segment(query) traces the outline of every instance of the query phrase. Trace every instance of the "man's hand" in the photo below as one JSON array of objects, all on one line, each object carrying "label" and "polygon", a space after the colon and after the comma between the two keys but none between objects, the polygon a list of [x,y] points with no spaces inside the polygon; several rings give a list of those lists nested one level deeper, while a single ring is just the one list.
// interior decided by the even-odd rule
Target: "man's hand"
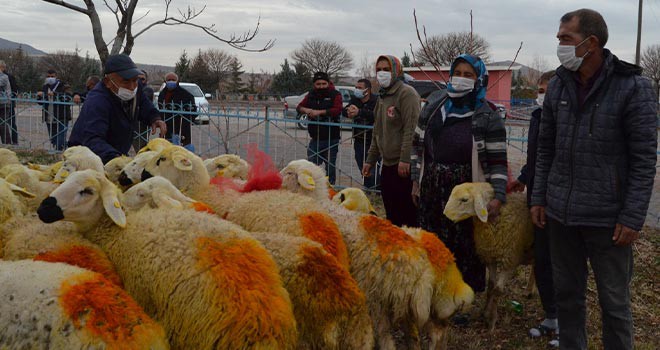
[{"label": "man's hand", "polygon": [[545,207],[541,206],[532,206],[530,210],[531,218],[534,225],[540,228],[544,228],[546,224],[546,222]]},{"label": "man's hand", "polygon": [[54,92],[51,90],[48,91],[48,96],[51,97],[55,96],[54,95]]},{"label": "man's hand", "polygon": [[353,118],[357,116],[359,112],[359,110],[355,105],[351,105],[347,107],[347,115],[349,118]]},{"label": "man's hand", "polygon": [[417,181],[413,181],[412,184],[412,193],[411,191],[412,200],[415,206],[418,207],[419,207],[420,190],[420,186],[418,182]]},{"label": "man's hand", "polygon": [[499,216],[502,203],[499,199],[492,199],[487,205],[488,217],[488,221],[491,223],[495,221]]},{"label": "man's hand", "polygon": [[526,185],[518,180],[516,180],[512,183],[511,188],[511,190],[514,192],[523,192],[525,188]]},{"label": "man's hand", "polygon": [[410,163],[400,162],[398,164],[398,175],[403,178],[405,178],[409,177],[410,173]]},{"label": "man's hand", "polygon": [[314,110],[310,109],[309,112],[308,114],[307,112],[308,117],[315,119],[317,119],[320,115],[321,111],[319,110]]},{"label": "man's hand", "polygon": [[625,246],[631,244],[639,238],[639,232],[627,227],[627,226],[620,224],[616,224],[614,234],[612,239],[615,245],[620,246]]},{"label": "man's hand", "polygon": [[372,166],[371,164],[365,163],[363,166],[362,171],[362,175],[365,177],[370,177],[371,175],[371,170]]},{"label": "man's hand", "polygon": [[43,98],[43,92],[42,91],[38,91],[37,93],[37,97],[41,98],[42,96]]},{"label": "man's hand", "polygon": [[80,95],[76,94],[73,97],[73,101],[75,104],[79,104],[81,103],[81,99]]},{"label": "man's hand", "polygon": [[157,120],[151,124],[151,135],[155,134],[157,128],[158,130],[159,128],[159,137],[165,137],[165,136],[167,132],[167,126],[165,122],[161,120]]}]

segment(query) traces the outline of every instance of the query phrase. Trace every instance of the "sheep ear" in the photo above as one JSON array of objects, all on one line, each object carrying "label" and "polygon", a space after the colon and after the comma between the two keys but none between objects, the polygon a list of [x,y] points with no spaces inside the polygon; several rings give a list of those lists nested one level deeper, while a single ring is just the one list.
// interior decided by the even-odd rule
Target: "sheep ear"
[{"label": "sheep ear", "polygon": [[193,168],[191,159],[183,152],[177,152],[175,153],[174,153],[172,158],[175,166],[178,169],[184,171],[192,171],[192,167]]},{"label": "sheep ear", "polygon": [[19,187],[11,183],[7,182],[11,191],[18,194],[28,198],[32,198],[36,197],[36,195],[28,191],[24,188]]},{"label": "sheep ear", "polygon": [[100,174],[99,179],[101,183],[102,187],[101,192],[101,196],[104,208],[107,214],[112,220],[116,224],[124,229],[126,226],[126,216],[122,208],[118,198],[117,192],[117,188],[102,174]]},{"label": "sheep ear", "polygon": [[157,208],[164,208],[177,209],[181,210],[184,208],[182,203],[179,201],[162,192],[153,193],[153,201]]},{"label": "sheep ear", "polygon": [[484,223],[488,221],[488,217],[487,204],[483,194],[479,192],[472,192],[473,197],[474,209],[477,216],[480,221],[484,222]]},{"label": "sheep ear", "polygon": [[304,170],[299,173],[298,174],[298,182],[303,189],[311,191],[315,189],[316,185],[315,181],[312,176],[310,172],[306,170]]}]

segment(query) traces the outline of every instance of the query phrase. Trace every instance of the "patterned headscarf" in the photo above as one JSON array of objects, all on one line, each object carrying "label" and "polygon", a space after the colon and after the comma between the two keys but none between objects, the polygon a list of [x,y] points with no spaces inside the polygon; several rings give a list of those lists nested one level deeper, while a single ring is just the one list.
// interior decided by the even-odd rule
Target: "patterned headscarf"
[{"label": "patterned headscarf", "polygon": [[404,78],[403,67],[399,59],[396,57],[392,55],[382,55],[380,56],[379,56],[376,62],[377,62],[383,59],[387,60],[391,68],[392,78],[392,82],[395,82],[397,80],[401,80]]},{"label": "patterned headscarf", "polygon": [[[460,63],[469,63],[474,69],[477,76],[476,86],[474,90],[465,96],[455,99],[449,98],[445,105],[445,108],[448,113],[464,114],[471,110],[475,110],[483,104],[486,94],[488,79],[488,71],[483,61],[477,56],[466,54],[462,54],[453,61],[450,70],[450,76],[453,76],[455,67]],[[448,91],[454,91],[450,82],[447,87]],[[460,107],[456,106],[460,99]]]}]

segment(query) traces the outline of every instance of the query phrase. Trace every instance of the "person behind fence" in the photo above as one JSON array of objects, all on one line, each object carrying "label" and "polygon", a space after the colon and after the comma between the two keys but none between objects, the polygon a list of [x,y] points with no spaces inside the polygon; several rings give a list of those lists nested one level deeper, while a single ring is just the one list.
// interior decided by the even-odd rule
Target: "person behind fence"
[{"label": "person behind fence", "polygon": [[72,92],[70,86],[66,83],[57,78],[57,72],[53,69],[48,69],[45,83],[42,87],[42,90],[37,93],[37,99],[43,101],[38,103],[42,106],[43,112],[43,119],[46,124],[51,143],[56,150],[61,151],[66,148],[66,140],[69,122],[72,120],[72,111],[71,107],[72,97]]},{"label": "person behind fence", "polygon": [[415,89],[403,82],[404,75],[400,60],[394,56],[384,55],[377,58],[376,69],[377,78],[380,88],[379,95],[374,112],[374,125],[371,144],[362,170],[363,176],[375,176],[372,172],[378,160],[382,157],[381,182],[381,194],[385,208],[387,218],[396,225],[401,226],[405,225],[417,227],[417,211],[411,197],[412,183],[410,177],[410,161],[413,133],[419,117],[420,107],[420,98]]},{"label": "person behind fence", "polygon": [[630,286],[633,269],[632,243],[638,239],[645,220],[654,184],[657,142],[656,126],[658,101],[650,80],[642,76],[640,67],[620,60],[605,47],[608,39],[608,27],[602,16],[594,10],[582,9],[563,14],[559,22],[557,55],[561,64],[549,85],[545,96],[538,140],[535,180],[531,202],[531,215],[535,225],[548,230],[559,325],[561,349],[587,349],[586,318],[587,260],[594,274],[602,319],[602,343],[604,349],[633,349],[633,329]]},{"label": "person behind fence", "polygon": [[[377,96],[372,94],[372,83],[367,79],[360,79],[356,84],[355,96],[351,98],[349,104],[342,110],[342,114],[348,118],[352,119],[354,124],[369,126],[373,126],[374,122],[374,111],[377,100]],[[363,168],[365,158],[371,144],[372,133],[372,129],[368,128],[353,128],[353,140],[355,159],[359,170]],[[377,175],[373,175],[364,177],[364,187],[370,189],[375,189],[377,184]]]},{"label": "person behind fence", "polygon": [[[340,93],[336,90],[327,73],[323,72],[316,72],[313,77],[313,87],[296,108],[298,113],[307,115],[308,119],[312,121],[328,123],[338,123],[342,109],[342,98]],[[308,124],[307,129],[310,136],[310,139],[307,151],[308,160],[318,165],[326,163],[326,171],[330,183],[335,185],[336,177],[336,162],[340,138],[340,127],[335,125],[328,125]]]},{"label": "person behind fence", "polygon": [[[148,125],[143,123],[136,119],[133,123],[133,127],[135,134],[133,140],[133,148],[136,153],[141,149],[147,144],[148,140]],[[152,87],[148,83],[148,75],[145,70],[141,70],[141,73],[138,77],[138,79],[141,83],[143,87],[143,92],[149,101],[153,101],[154,97],[154,91]]]},{"label": "person behind fence", "polygon": [[[489,221],[498,217],[501,205],[506,201],[507,169],[506,131],[503,120],[485,99],[488,80],[488,73],[484,62],[477,56],[462,54],[455,59],[450,67],[448,88],[432,93],[419,119],[413,140],[412,169],[413,188],[411,197],[419,206],[419,222],[421,227],[436,234],[453,253],[464,280],[477,293],[485,290],[485,267],[478,258],[475,250],[472,220],[467,220],[455,223],[442,214],[453,187],[466,182],[489,182],[493,187],[496,196],[487,205]],[[469,321],[464,317],[456,322]]]},{"label": "person behind fence", "polygon": [[0,136],[2,143],[9,144],[11,143],[11,121],[12,113],[11,115],[12,93],[11,86],[8,75],[6,75],[2,69],[4,65],[4,61],[0,61]]},{"label": "person behind fence", "polygon": [[161,111],[166,110],[169,112],[161,112],[161,119],[165,120],[168,130],[166,138],[170,140],[175,144],[179,144],[185,147],[192,148],[191,141],[191,124],[196,116],[193,114],[183,114],[175,113],[172,111],[191,112],[196,112],[196,105],[194,96],[184,88],[179,85],[179,78],[174,72],[170,72],[165,75],[165,86],[158,96],[158,106]]},{"label": "person behind fence", "polygon": [[77,104],[84,103],[85,100],[88,92],[92,90],[100,81],[100,77],[96,75],[92,75],[87,78],[85,85],[85,91],[83,92],[75,92],[73,96],[73,102]]},{"label": "person behind fence", "polygon": [[161,120],[158,111],[142,92],[142,85],[138,81],[138,76],[140,72],[129,56],[121,54],[108,56],[104,68],[104,75],[102,81],[89,92],[71,133],[68,145],[73,146],[81,145],[89,148],[102,159],[104,163],[120,155],[127,155],[132,143],[133,135],[132,121],[138,119],[150,125],[153,135],[158,128],[160,136],[164,136],[167,130],[165,123]]},{"label": "person behind fence", "polygon": [[[542,306],[545,313],[545,319],[537,326],[529,330],[528,334],[533,338],[548,336],[554,338],[549,342],[552,347],[558,347],[558,332],[557,307],[554,292],[548,233],[546,229],[535,227],[534,242],[534,262],[533,271]],[[531,203],[531,196],[534,186],[534,179],[539,128],[542,112],[543,103],[548,83],[555,74],[554,70],[545,73],[539,78],[537,103],[539,107],[532,112],[528,130],[527,157],[526,163],[521,169],[520,175],[512,184],[512,190],[516,192],[523,192],[527,187],[527,202]]]},{"label": "person behind fence", "polygon": [[[16,122],[16,114],[15,109],[16,105],[16,101],[12,98],[8,113],[9,111],[9,115],[4,114],[4,119],[0,119],[0,130],[5,125],[9,130],[9,137],[5,136],[4,131],[0,131],[0,136],[2,136],[2,143],[9,144],[18,145],[18,132]],[[11,93],[11,97],[16,97],[18,90],[18,86],[15,79],[13,75],[8,72],[5,61],[0,60],[0,73],[4,73],[8,77]],[[3,111],[6,113],[8,111]],[[6,107],[5,105],[3,109]]]}]

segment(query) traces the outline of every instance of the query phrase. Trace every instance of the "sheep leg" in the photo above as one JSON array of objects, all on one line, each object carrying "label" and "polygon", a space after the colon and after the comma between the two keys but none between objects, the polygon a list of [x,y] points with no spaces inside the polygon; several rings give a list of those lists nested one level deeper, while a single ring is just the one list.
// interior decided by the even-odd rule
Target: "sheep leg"
[{"label": "sheep leg", "polygon": [[488,278],[487,285],[486,298],[486,302],[483,309],[482,314],[484,318],[488,319],[490,315],[491,305],[493,301],[495,287],[497,275],[497,268],[495,264],[487,265],[487,274]]},{"label": "sheep leg", "polygon": [[525,294],[527,298],[531,298],[535,295],[536,291],[536,287],[534,269],[533,264],[532,267],[531,271],[526,288],[525,293]]},{"label": "sheep leg", "polygon": [[429,320],[426,324],[424,328],[424,333],[428,335],[429,339],[428,345],[427,349],[432,350],[437,350],[446,349],[447,345],[447,336],[448,323],[445,319],[437,322]]},{"label": "sheep leg", "polygon": [[408,322],[404,322],[402,325],[403,330],[406,344],[406,349],[411,350],[421,350],[419,331],[419,328],[415,324]]},{"label": "sheep leg", "polygon": [[379,349],[384,350],[396,350],[396,346],[392,332],[393,332],[393,328],[389,318],[387,314],[383,313],[379,313],[374,319],[374,323],[376,328],[376,333]]},{"label": "sheep leg", "polygon": [[493,297],[491,303],[491,308],[488,319],[487,319],[490,332],[493,332],[498,318],[497,306],[498,306],[499,297],[504,294],[504,288],[507,281],[513,276],[514,270],[504,270],[499,272],[495,285],[493,292]]}]

